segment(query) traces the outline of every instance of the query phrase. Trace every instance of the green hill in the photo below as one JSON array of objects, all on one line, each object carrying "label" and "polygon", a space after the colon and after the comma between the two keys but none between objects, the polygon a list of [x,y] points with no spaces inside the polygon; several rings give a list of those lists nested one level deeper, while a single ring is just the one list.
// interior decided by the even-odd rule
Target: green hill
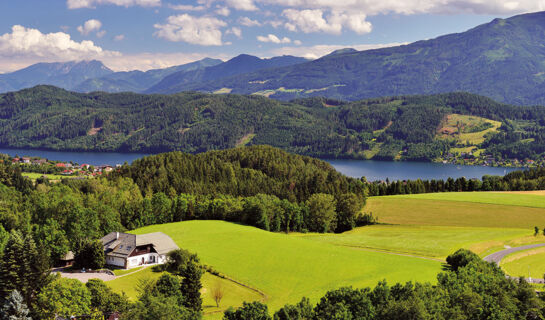
[{"label": "green hill", "polygon": [[[0,95],[0,147],[41,148],[59,150],[82,150],[156,153],[175,150],[192,153],[231,148],[243,145],[270,145],[290,152],[317,157],[391,160],[395,159],[428,161],[447,157],[451,150],[479,149],[481,163],[489,156],[498,161],[509,158],[542,160],[545,149],[545,108],[505,105],[484,97],[465,93],[454,93],[425,96],[406,96],[371,99],[348,103],[322,98],[299,99],[288,103],[258,96],[218,95],[190,92],[171,95],[149,95],[129,93],[112,94],[97,92],[86,94],[76,93],[48,86],[40,86]],[[455,114],[457,119],[469,119],[473,116],[480,117],[480,122],[463,124],[465,131],[446,140],[438,130]]]},{"label": "green hill", "polygon": [[179,246],[198,254],[202,262],[239,281],[263,291],[268,297],[268,305],[273,311],[287,302],[292,303],[298,302],[304,295],[315,301],[328,290],[344,286],[353,286],[357,287],[374,286],[377,282],[386,278],[389,282],[422,281],[434,281],[436,273],[441,269],[441,262],[437,261],[345,248],[326,243],[316,242],[283,234],[266,232],[255,228],[217,221],[191,221],[185,222],[144,227],[133,232],[139,234],[160,231],[170,236]]},{"label": "green hill", "polygon": [[232,93],[249,94],[266,92],[270,97],[287,100],[296,97],[320,96],[348,100],[355,100],[373,97],[412,94],[427,94],[457,91],[465,91],[487,96],[499,101],[516,104],[544,104],[545,98],[542,93],[545,85],[545,49],[542,45],[545,32],[545,11],[517,16],[507,19],[497,19],[462,33],[451,34],[402,46],[358,52],[330,55],[308,63],[246,74],[227,79],[183,86],[183,90],[197,90],[211,92],[221,88],[229,88]]}]

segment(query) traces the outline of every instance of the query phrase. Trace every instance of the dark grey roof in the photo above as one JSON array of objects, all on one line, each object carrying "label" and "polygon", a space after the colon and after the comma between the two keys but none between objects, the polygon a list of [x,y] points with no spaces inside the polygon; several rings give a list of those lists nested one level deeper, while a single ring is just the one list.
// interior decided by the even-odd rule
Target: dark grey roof
[{"label": "dark grey roof", "polygon": [[128,257],[137,246],[141,246],[151,244],[157,253],[162,255],[179,248],[171,238],[162,232],[158,232],[139,235],[117,232],[112,232],[101,238],[106,254],[110,256],[114,256],[124,258]]},{"label": "dark grey roof", "polygon": [[111,232],[105,236],[101,239],[105,251],[107,255],[120,257],[125,258],[129,256],[136,246],[136,235],[132,234],[117,232]]}]

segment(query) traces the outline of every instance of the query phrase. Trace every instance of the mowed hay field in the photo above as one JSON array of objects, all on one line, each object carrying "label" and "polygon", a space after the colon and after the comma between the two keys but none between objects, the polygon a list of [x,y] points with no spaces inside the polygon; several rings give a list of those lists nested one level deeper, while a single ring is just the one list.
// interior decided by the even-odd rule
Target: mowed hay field
[{"label": "mowed hay field", "polygon": [[180,247],[197,253],[204,263],[234,279],[264,292],[267,296],[267,303],[271,309],[275,310],[287,303],[296,303],[305,295],[315,302],[327,291],[343,286],[353,286],[357,287],[374,286],[381,280],[386,279],[391,283],[411,281],[426,281],[435,282],[436,276],[441,269],[441,262],[437,261],[369,251],[354,248],[342,247],[319,241],[314,241],[294,236],[269,232],[254,228],[221,221],[188,221],[161,225],[149,226],[133,231],[138,234],[161,231],[170,236]]},{"label": "mowed hay field", "polygon": [[462,193],[442,193],[407,195],[376,197],[368,199],[365,211],[371,212],[378,217],[380,223],[407,225],[432,226],[481,227],[496,228],[508,228],[531,229],[535,226],[545,226],[545,197],[534,194],[499,193],[483,192],[464,192]]},{"label": "mowed hay field", "polygon": [[[526,229],[465,227],[398,225],[375,225],[373,226],[362,227],[340,234],[301,234],[300,237],[342,246],[361,248],[408,254],[440,259],[442,260],[460,248],[467,248],[478,254],[484,253],[491,248],[501,246],[505,244],[516,245],[513,239],[535,239],[527,236],[531,233]],[[545,241],[545,238],[540,240]]]}]

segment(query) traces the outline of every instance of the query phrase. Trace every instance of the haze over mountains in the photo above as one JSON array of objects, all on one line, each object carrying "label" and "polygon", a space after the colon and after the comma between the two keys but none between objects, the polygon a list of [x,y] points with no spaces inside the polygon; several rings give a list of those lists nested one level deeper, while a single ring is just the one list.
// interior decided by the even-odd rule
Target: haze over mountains
[{"label": "haze over mountains", "polygon": [[225,62],[221,60],[207,58],[187,64],[161,69],[154,69],[145,72],[141,71],[115,72],[108,68],[101,62],[96,60],[75,62],[57,63],[39,63],[9,74],[0,74],[0,92],[15,91],[43,84],[52,85],[66,89],[81,92],[103,91],[112,93],[121,92],[145,92],[158,93],[184,90],[184,86],[233,76],[268,68],[289,66],[289,65],[307,62],[308,59],[290,56],[283,56],[267,59],[263,59],[253,56],[243,54]]},{"label": "haze over mountains", "polygon": [[414,94],[428,94],[461,91],[484,95],[499,101],[519,105],[545,104],[545,46],[545,11],[517,16],[507,19],[497,19],[462,33],[451,34],[402,46],[364,51],[349,49],[338,50],[317,60],[309,61],[303,58],[286,56],[264,59],[242,54],[226,62],[212,59],[206,59],[182,66],[147,71],[113,72],[98,61],[45,64],[37,64],[10,74],[0,75],[0,92],[12,91],[40,84],[48,84],[81,92],[99,91],[116,92],[129,91],[147,93],[174,93],[184,91],[199,91],[213,93],[257,94],[281,100],[314,96],[321,96],[350,101],[374,97]]}]

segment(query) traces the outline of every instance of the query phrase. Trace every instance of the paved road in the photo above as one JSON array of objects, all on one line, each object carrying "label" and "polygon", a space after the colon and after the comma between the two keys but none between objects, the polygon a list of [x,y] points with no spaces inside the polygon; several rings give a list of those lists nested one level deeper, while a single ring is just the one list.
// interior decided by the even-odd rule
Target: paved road
[{"label": "paved road", "polygon": [[[515,247],[503,250],[492,254],[485,257],[484,258],[485,261],[490,262],[496,263],[498,265],[503,258],[508,255],[519,251],[531,249],[535,248],[544,247],[545,243],[540,243],[542,244],[536,244],[517,247]],[[545,283],[544,279],[532,278],[530,279],[525,279],[529,282],[536,283]]]},{"label": "paved road", "polygon": [[541,247],[545,246],[545,242],[540,244],[535,244],[517,247],[515,247],[503,250],[492,254],[485,257],[484,260],[488,262],[493,262],[499,265],[500,262],[505,256],[515,252]]}]

